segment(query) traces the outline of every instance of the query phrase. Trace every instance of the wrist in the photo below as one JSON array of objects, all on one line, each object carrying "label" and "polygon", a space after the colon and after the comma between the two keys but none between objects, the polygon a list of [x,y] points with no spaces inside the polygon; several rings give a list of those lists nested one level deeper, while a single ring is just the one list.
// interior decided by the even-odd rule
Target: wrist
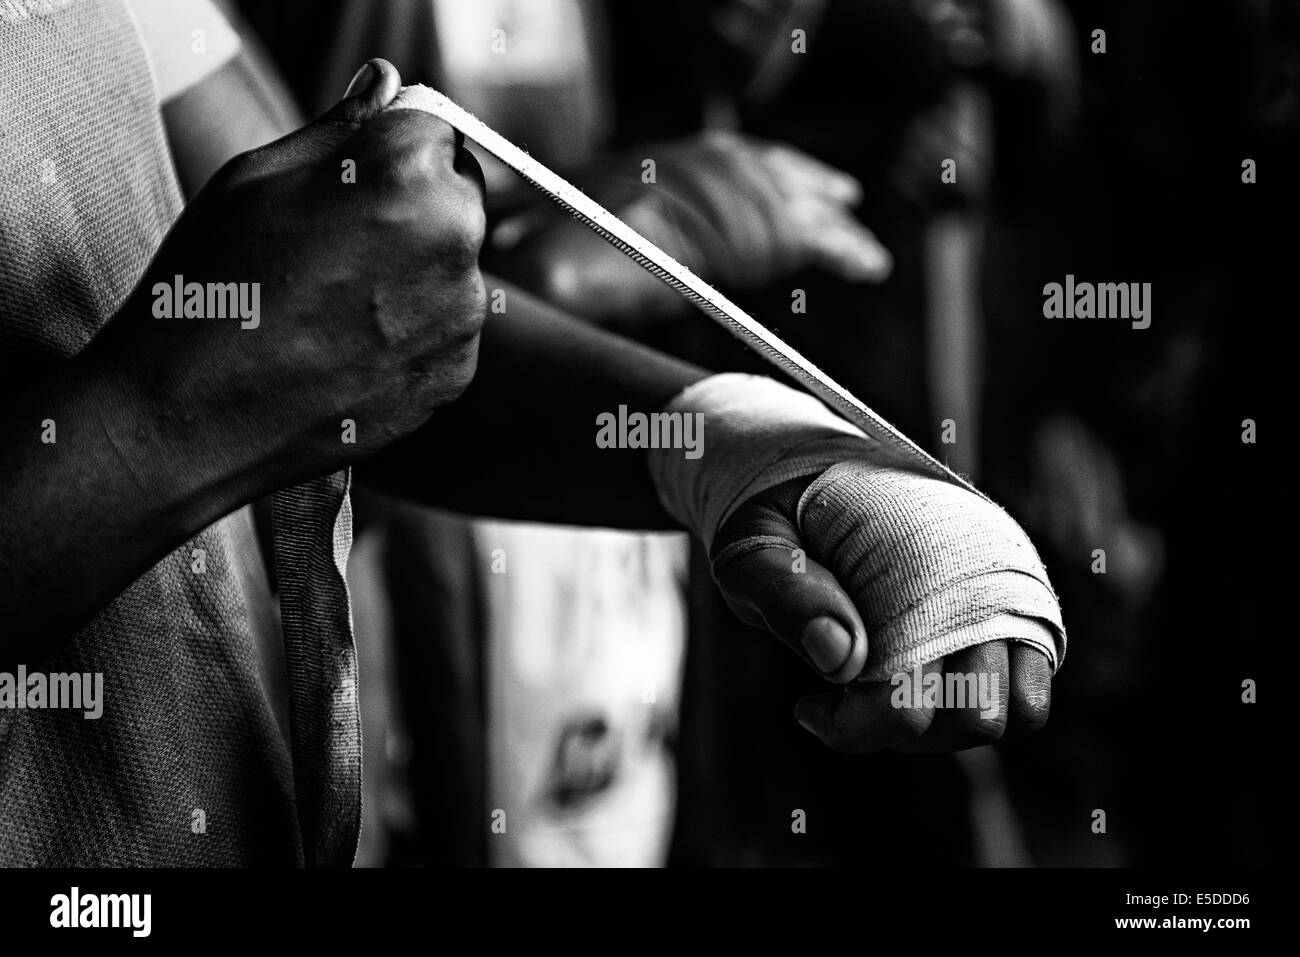
[{"label": "wrist", "polygon": [[146,518],[171,538],[188,538],[229,512],[269,491],[270,471],[260,465],[266,456],[262,447],[271,432],[243,427],[241,413],[229,404],[223,408],[200,390],[182,394],[176,381],[165,372],[157,379],[148,374],[147,367],[110,341],[95,342],[69,363],[69,371],[77,377],[87,416],[93,418],[97,430],[110,445],[118,464],[131,476],[128,485],[118,484],[125,494],[143,498],[150,513]]},{"label": "wrist", "polygon": [[679,450],[650,450],[649,468],[665,510],[695,532],[710,550],[720,529],[742,504],[761,493],[801,478],[809,481],[836,462],[864,454],[869,447],[864,434],[809,395],[762,376],[727,373],[707,377],[680,393],[666,407],[666,411],[702,415],[705,454],[696,460],[685,460]]}]

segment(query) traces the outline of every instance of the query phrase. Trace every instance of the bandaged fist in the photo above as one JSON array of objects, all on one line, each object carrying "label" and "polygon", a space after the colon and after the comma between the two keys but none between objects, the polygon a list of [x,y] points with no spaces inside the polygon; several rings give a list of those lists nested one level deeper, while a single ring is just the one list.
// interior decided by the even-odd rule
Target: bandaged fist
[{"label": "bandaged fist", "polygon": [[951,481],[884,464],[871,441],[811,398],[759,377],[727,375],[704,380],[675,399],[671,408],[703,413],[710,451],[696,463],[656,454],[650,465],[664,506],[702,537],[709,549],[716,579],[729,606],[748,624],[768,628],[816,672],[845,689],[804,699],[795,710],[801,724],[836,750],[858,753],[886,748],[927,751],[971,747],[1036,729],[1047,719],[1051,675],[1063,656],[1065,637],[1057,602],[1034,547],[1013,520],[990,501]]}]

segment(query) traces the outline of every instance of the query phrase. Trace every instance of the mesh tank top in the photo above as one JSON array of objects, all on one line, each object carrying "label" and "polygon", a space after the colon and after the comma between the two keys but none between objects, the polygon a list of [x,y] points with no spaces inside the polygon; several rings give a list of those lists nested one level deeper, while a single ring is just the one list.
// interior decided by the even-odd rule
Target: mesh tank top
[{"label": "mesh tank top", "polygon": [[[276,494],[274,537],[290,695],[291,747],[272,714],[250,619],[251,585],[265,575],[246,507],[208,528],[147,571],[54,657],[26,664],[30,672],[103,674],[103,717],[88,721],[79,710],[0,710],[0,865],[58,866],[350,864],[355,851],[359,813],[360,749],[350,617],[342,571],[351,537],[346,474],[342,473]],[[150,68],[130,10],[122,0],[0,0],[0,391],[82,350],[132,291],[183,204],[165,140]],[[190,558],[199,547],[206,553],[206,571],[194,573]],[[77,588],[77,569],[67,569],[68,589]]]}]

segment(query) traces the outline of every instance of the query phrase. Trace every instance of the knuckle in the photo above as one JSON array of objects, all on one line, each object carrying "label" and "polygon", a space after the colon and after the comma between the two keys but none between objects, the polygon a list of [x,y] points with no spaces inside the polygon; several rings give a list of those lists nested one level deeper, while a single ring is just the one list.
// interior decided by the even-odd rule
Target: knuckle
[{"label": "knuckle", "polygon": [[699,158],[709,163],[715,163],[730,167],[738,162],[739,155],[745,148],[745,144],[740,135],[728,130],[709,130],[699,134],[696,142]]},{"label": "knuckle", "polygon": [[424,397],[424,401],[417,404],[437,406],[457,400],[470,385],[477,371],[478,353],[478,339],[476,335],[460,342],[448,343],[433,356],[425,356],[410,363],[407,370],[407,383],[412,395]]},{"label": "knuckle", "polygon": [[486,321],[487,305],[486,291],[480,277],[477,273],[466,298],[460,326],[466,331],[467,336],[477,337]]},{"label": "knuckle", "polygon": [[478,349],[478,336],[474,335],[470,340],[459,346],[456,350],[456,359],[448,379],[448,390],[453,398],[459,398],[471,383],[477,371]]},{"label": "knuckle", "polygon": [[706,147],[718,149],[726,149],[736,146],[739,142],[739,136],[732,131],[723,129],[712,129],[701,133],[701,141]]},{"label": "knuckle", "polygon": [[486,321],[487,305],[486,291],[480,275],[476,270],[470,278],[455,285],[451,291],[448,310],[443,314],[445,340],[453,347],[462,347],[475,343]]},{"label": "knuckle", "polygon": [[391,114],[401,130],[413,140],[433,145],[439,148],[444,148],[454,145],[456,138],[456,132],[452,125],[442,118],[423,111],[403,110]]},{"label": "knuckle", "polygon": [[434,167],[430,149],[408,149],[396,151],[379,164],[379,184],[382,189],[396,195],[397,201],[405,204],[409,194],[421,192],[431,186],[434,180]]},{"label": "knuckle", "polygon": [[466,263],[476,263],[484,241],[486,232],[486,214],[476,195],[472,197],[466,197],[454,216],[444,234],[444,248],[448,256],[453,262]]},{"label": "knuckle", "polygon": [[214,182],[219,183],[222,187],[229,188],[237,186],[249,180],[256,178],[260,166],[259,151],[249,151],[239,154],[227,161],[213,178]]},{"label": "knuckle", "polygon": [[442,164],[440,156],[446,149],[435,140],[399,126],[382,130],[366,141],[363,154],[372,170],[373,180],[380,189],[399,194],[428,188],[438,177]]},{"label": "knuckle", "polygon": [[1018,695],[1013,703],[1015,724],[1018,730],[1027,733],[1032,733],[1042,730],[1048,722],[1050,711],[1050,698],[1046,693],[1032,692],[1025,695]]}]

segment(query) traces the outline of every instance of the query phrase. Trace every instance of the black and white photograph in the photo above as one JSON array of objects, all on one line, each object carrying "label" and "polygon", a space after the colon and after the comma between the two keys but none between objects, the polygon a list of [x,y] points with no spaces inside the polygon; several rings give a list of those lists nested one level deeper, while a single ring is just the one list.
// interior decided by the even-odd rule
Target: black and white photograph
[{"label": "black and white photograph", "polygon": [[[669,869],[660,885],[685,899],[719,895],[752,919],[766,908],[730,871],[834,871],[855,925],[895,915],[863,945],[949,929],[964,907],[997,909],[1003,947],[1053,934],[1240,947],[1281,932],[1279,869],[1295,866],[1292,632],[1280,612],[1293,559],[1283,362],[1291,356],[1300,156],[1300,2],[1281,0],[0,0],[0,918],[11,931],[79,945],[202,940],[211,915],[253,908],[286,940],[330,942],[324,896],[397,933],[435,889],[447,916],[494,899],[485,927],[511,923],[512,900],[650,901],[631,874],[579,890],[576,870]],[[488,877],[496,869],[565,869],[560,879]]]}]

